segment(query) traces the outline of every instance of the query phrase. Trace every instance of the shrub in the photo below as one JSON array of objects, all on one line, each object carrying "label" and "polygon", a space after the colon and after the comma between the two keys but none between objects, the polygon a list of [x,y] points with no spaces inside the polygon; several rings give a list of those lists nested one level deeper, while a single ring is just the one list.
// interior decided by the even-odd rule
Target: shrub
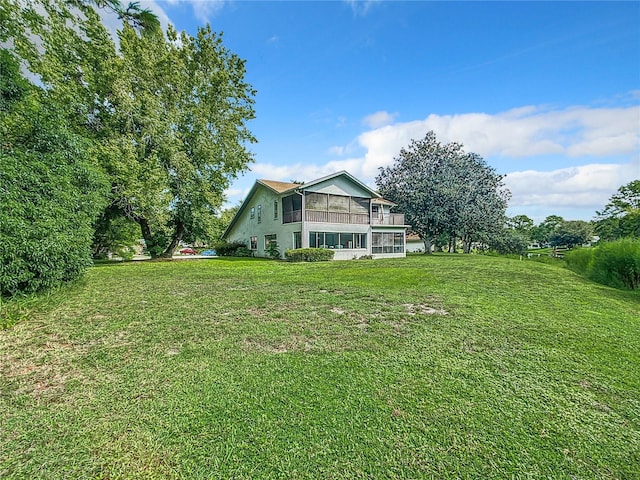
[{"label": "shrub", "polygon": [[18,63],[7,57],[5,52],[0,54],[0,70],[2,77],[0,84],[0,96],[3,106],[0,118],[0,278],[0,295],[8,296],[45,290],[78,277],[91,265],[93,224],[106,202],[109,186],[107,180],[96,167],[97,160],[88,141],[73,131],[64,118],[63,109],[48,101],[45,92],[20,78]]},{"label": "shrub", "polygon": [[502,255],[512,254],[521,255],[526,254],[528,241],[516,232],[504,228],[502,231],[490,236],[486,242],[488,249]]},{"label": "shrub", "polygon": [[303,261],[310,262],[329,261],[333,259],[335,252],[329,249],[313,248],[301,248],[297,249],[290,249],[285,251],[285,256],[287,260],[294,262],[299,262]]},{"label": "shrub", "polygon": [[640,240],[636,239],[623,239],[612,242],[603,244],[594,249],[593,258],[589,276],[597,282],[617,288],[621,288],[636,289],[640,288]]},{"label": "shrub", "polygon": [[[245,244],[241,242],[222,242],[215,245],[215,249],[218,256],[251,256],[251,250],[247,249]],[[248,250],[249,255],[245,254]]]},{"label": "shrub", "polygon": [[276,259],[280,258],[280,252],[276,241],[270,241],[266,249],[266,252],[271,258]]},{"label": "shrub", "polygon": [[253,252],[252,250],[245,247],[246,246],[241,246],[236,250],[235,255],[235,256],[240,257],[251,257],[253,256]]},{"label": "shrub", "polygon": [[579,248],[570,251],[565,254],[564,258],[568,267],[575,272],[585,276],[589,276],[592,265],[595,248]]}]

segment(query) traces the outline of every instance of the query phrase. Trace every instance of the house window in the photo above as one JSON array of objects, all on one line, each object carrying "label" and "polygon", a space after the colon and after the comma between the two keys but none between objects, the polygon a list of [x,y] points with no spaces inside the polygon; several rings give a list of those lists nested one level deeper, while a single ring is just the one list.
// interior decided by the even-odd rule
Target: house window
[{"label": "house window", "polygon": [[267,249],[272,242],[276,244],[277,244],[277,236],[276,234],[272,234],[270,235],[265,235],[264,238],[264,246],[265,250]]},{"label": "house window", "polygon": [[309,239],[309,248],[350,249],[366,248],[366,234],[360,233],[328,232],[310,232]]},{"label": "house window", "polygon": [[278,200],[274,200],[273,205],[274,216],[274,220],[278,219]]},{"label": "house window", "polygon": [[404,253],[404,237],[403,233],[395,232],[397,233],[388,233],[374,232],[372,235],[372,253]]},{"label": "house window", "polygon": [[301,232],[294,232],[293,235],[293,249],[302,248],[302,236]]},{"label": "house window", "polygon": [[255,216],[255,207],[251,207],[250,212],[250,217],[252,220]]},{"label": "house window", "polygon": [[262,210],[261,205],[258,205],[257,208],[257,219],[258,223],[261,223],[262,215]]},{"label": "house window", "polygon": [[253,250],[257,250],[257,236],[251,236],[250,239],[250,249]]}]

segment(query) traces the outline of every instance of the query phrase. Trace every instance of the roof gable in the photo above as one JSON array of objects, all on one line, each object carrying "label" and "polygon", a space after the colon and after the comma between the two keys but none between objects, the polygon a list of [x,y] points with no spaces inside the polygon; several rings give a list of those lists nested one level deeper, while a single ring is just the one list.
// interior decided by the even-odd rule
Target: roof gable
[{"label": "roof gable", "polygon": [[[369,187],[346,171],[341,171],[312,181],[299,186],[301,190],[326,193],[339,194],[347,194],[353,196],[361,196],[371,198],[380,198],[379,193]],[[345,190],[352,190],[350,193]],[[355,192],[353,191],[355,187]]]}]

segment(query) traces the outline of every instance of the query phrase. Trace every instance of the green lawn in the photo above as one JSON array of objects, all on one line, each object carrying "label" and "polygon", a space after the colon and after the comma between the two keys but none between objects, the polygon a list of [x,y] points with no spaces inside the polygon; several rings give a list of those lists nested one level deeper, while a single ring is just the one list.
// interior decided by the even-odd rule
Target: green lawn
[{"label": "green lawn", "polygon": [[284,478],[503,478],[640,479],[640,295],[594,284],[565,269],[541,263],[461,254],[391,260],[293,264],[253,259],[216,259],[163,262],[138,262],[94,267],[82,283],[28,306],[29,317],[0,335],[0,478],[50,479],[89,478]]}]

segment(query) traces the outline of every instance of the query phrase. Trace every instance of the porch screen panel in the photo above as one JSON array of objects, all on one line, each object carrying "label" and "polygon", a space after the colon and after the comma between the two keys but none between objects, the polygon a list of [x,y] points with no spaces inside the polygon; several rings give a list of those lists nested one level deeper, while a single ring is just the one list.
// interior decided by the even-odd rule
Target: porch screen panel
[{"label": "porch screen panel", "polygon": [[329,195],[328,202],[328,211],[335,212],[349,212],[349,203],[350,197],[334,195]]},{"label": "porch screen panel", "polygon": [[394,238],[393,233],[384,233],[383,236],[383,252],[386,253],[393,253],[394,242]]},{"label": "porch screen panel", "polygon": [[302,203],[301,195],[296,194],[283,197],[282,202],[282,219],[283,223],[289,223],[294,222],[301,221],[301,217]]},{"label": "porch screen panel", "polygon": [[319,210],[326,211],[327,209],[327,203],[328,197],[326,194],[312,193],[307,193],[305,197],[306,205],[307,209],[315,210]]},{"label": "porch screen panel", "polygon": [[351,197],[351,213],[364,214],[368,214],[370,206],[370,200],[365,198]]},{"label": "porch screen panel", "polygon": [[394,233],[394,253],[403,253],[404,251],[404,235],[401,233]]},{"label": "porch screen panel", "polygon": [[383,234],[381,233],[372,233],[372,253],[382,253],[383,251]]}]

